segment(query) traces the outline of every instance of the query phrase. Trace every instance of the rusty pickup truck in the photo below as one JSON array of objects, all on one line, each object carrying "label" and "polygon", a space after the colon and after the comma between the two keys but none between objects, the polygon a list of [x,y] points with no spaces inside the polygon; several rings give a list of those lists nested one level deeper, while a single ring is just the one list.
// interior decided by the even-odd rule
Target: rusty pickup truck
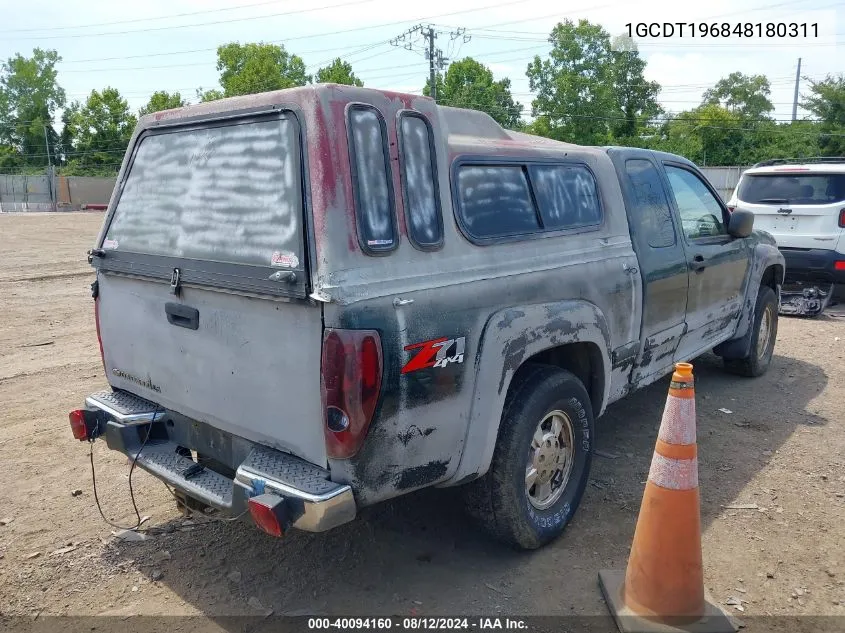
[{"label": "rusty pickup truck", "polygon": [[753,214],[738,210],[731,215],[694,164],[676,155],[623,147],[584,147],[506,130],[484,113],[441,106],[427,97],[336,85],[316,85],[199,104],[143,116],[133,134],[98,239],[88,256],[97,273],[93,289],[97,329],[109,390],[91,394],[69,418],[76,438],[102,440],[172,487],[183,504],[250,521],[276,537],[291,529],[325,531],[354,519],[359,508],[425,487],[463,486],[469,508],[494,535],[519,548],[536,548],[558,536],[574,514],[586,486],[598,419],[609,404],[671,372],[673,364],[714,350],[735,373],[753,377],[765,372],[773,356],[784,261],[769,234],[753,231]]}]

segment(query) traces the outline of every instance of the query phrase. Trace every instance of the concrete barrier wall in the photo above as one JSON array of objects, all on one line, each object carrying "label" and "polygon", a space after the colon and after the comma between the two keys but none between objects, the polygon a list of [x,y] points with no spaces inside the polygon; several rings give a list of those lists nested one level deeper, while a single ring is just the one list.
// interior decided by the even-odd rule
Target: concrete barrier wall
[{"label": "concrete barrier wall", "polygon": [[73,205],[104,204],[108,204],[110,198],[116,182],[116,178],[86,177],[65,177],[68,182],[69,198],[69,203]]},{"label": "concrete barrier wall", "polygon": [[116,182],[116,178],[65,176],[51,177],[47,175],[0,175],[0,212],[45,211],[69,211],[82,209],[89,205],[107,205]]},{"label": "concrete barrier wall", "polygon": [[740,175],[750,167],[730,166],[723,167],[699,167],[700,171],[706,176],[725,202],[730,198],[739,180]]}]

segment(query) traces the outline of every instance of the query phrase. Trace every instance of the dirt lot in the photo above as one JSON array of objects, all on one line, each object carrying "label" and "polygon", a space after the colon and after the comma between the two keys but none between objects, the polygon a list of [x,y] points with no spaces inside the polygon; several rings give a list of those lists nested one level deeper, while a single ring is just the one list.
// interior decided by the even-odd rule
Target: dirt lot
[{"label": "dirt lot", "polygon": [[[563,538],[539,553],[516,553],[486,539],[462,514],[457,494],[443,490],[426,491],[364,511],[355,522],[326,534],[295,533],[276,541],[244,523],[185,525],[165,487],[141,470],[133,475],[138,507],[158,533],[141,543],[119,542],[99,516],[92,495],[88,446],[72,439],[66,412],[81,405],[85,395],[106,385],[98,352],[89,287],[93,277],[84,257],[102,221],[99,214],[0,215],[0,597],[0,615],[113,614],[257,614],[272,609],[277,614],[606,614],[595,578],[600,568],[624,568],[667,388],[666,380],[615,404],[598,423],[598,446],[616,458],[596,457],[584,503]],[[696,361],[705,574],[708,591],[723,604],[732,597],[744,601],[743,618],[755,615],[845,615],[845,332],[845,318],[831,314],[815,320],[782,319],[773,366],[767,375],[754,381],[724,375],[715,356]],[[125,524],[135,521],[128,495],[128,463],[99,443],[93,448],[100,494],[107,516]],[[756,504],[756,509],[728,509],[731,504]]]}]

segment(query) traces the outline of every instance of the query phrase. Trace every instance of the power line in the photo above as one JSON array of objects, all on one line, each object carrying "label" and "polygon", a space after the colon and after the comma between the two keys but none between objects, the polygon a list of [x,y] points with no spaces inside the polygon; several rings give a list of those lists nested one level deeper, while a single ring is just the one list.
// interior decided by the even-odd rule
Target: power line
[{"label": "power line", "polygon": [[353,0],[349,2],[325,6],[305,8],[296,10],[248,17],[199,23],[153,27],[124,31],[114,31],[86,34],[78,34],[6,38],[10,40],[33,40],[84,38],[119,35],[127,35],[137,33],[153,32],[215,25],[264,19],[275,17],[314,12],[325,10],[374,2],[376,0]]},{"label": "power line", "polygon": [[[219,21],[162,27],[156,27],[126,31],[113,31],[100,33],[26,38],[7,38],[12,40],[31,39],[63,39],[81,37],[89,38],[103,36],[118,35],[186,28],[219,24],[228,24],[235,22],[268,18],[299,13],[310,12],[369,2],[373,2],[375,0],[356,0],[350,3],[320,7],[315,7],[293,11]],[[288,38],[282,41],[288,41],[348,33],[427,20],[435,18],[474,12],[481,10],[503,7],[528,2],[533,0],[509,0],[509,1],[493,5],[485,5],[468,9],[459,10],[433,16],[425,16],[409,20],[402,20],[363,27],[359,27],[315,34],[304,35]]]},{"label": "power line", "polygon": [[9,33],[42,31],[53,31],[77,29],[116,25],[183,17],[204,14],[238,10],[290,1],[288,0],[269,0],[262,2],[237,6],[203,10],[162,16],[105,22],[80,25],[15,29],[6,29],[0,30],[0,33]]}]

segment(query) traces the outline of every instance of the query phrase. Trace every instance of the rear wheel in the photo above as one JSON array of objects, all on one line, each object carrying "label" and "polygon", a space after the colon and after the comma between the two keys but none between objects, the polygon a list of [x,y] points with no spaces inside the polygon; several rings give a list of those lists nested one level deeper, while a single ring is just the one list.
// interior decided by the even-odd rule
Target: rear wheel
[{"label": "rear wheel", "polygon": [[505,406],[496,447],[490,469],[485,476],[469,485],[466,490],[469,510],[495,537],[521,549],[532,549],[542,546],[561,534],[576,510],[587,483],[591,459],[594,421],[589,397],[582,383],[571,373],[551,366],[537,365],[520,371],[510,390]]},{"label": "rear wheel", "polygon": [[751,343],[748,355],[744,358],[738,359],[725,359],[724,363],[727,370],[736,374],[751,377],[756,377],[765,373],[771,364],[778,328],[778,307],[777,298],[774,291],[769,286],[762,286],[758,292],[753,321],[751,325],[752,329]]}]

